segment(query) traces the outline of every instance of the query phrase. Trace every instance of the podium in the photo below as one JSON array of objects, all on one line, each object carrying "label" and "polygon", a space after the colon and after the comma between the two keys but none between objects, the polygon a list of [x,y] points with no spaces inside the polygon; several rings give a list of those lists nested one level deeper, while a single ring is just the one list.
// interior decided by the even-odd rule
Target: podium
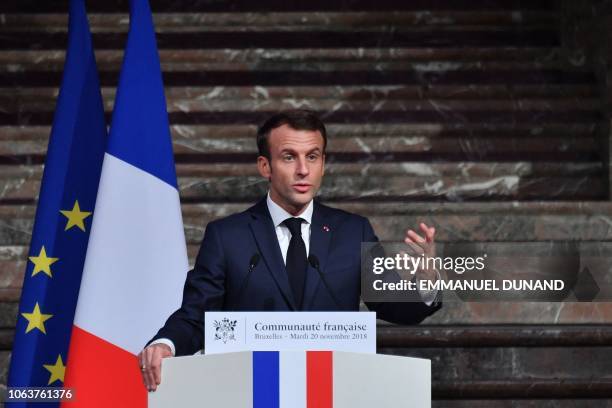
[{"label": "podium", "polygon": [[253,351],[219,354],[165,358],[162,363],[162,381],[157,391],[148,393],[148,408],[216,407],[233,408],[375,408],[431,407],[431,370],[430,361],[426,359],[374,354],[367,354],[331,351]]}]

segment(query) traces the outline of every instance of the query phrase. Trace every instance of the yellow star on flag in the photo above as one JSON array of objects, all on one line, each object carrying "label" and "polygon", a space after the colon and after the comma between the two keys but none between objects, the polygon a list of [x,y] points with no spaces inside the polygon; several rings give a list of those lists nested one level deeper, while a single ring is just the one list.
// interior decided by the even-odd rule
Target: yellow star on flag
[{"label": "yellow star on flag", "polygon": [[63,215],[68,218],[67,225],[66,223],[65,231],[75,226],[85,232],[85,228],[84,219],[91,215],[91,212],[81,211],[78,200],[76,200],[72,210],[68,211],[69,210],[59,210]]},{"label": "yellow star on flag", "polygon": [[42,333],[46,334],[44,322],[49,319],[54,315],[48,314],[42,314],[39,305],[37,301],[34,308],[33,313],[20,313],[28,321],[28,325],[25,333],[27,333],[34,329],[39,329]]},{"label": "yellow star on flag", "polygon": [[58,258],[47,257],[46,251],[43,245],[42,248],[38,256],[33,256],[29,257],[29,260],[34,263],[35,266],[32,275],[33,276],[42,271],[50,277],[52,277],[50,266],[60,259]]},{"label": "yellow star on flag", "polygon": [[58,380],[64,383],[65,366],[62,360],[61,355],[58,355],[55,365],[43,365],[43,367],[51,373],[48,383],[49,386],[54,382]]}]

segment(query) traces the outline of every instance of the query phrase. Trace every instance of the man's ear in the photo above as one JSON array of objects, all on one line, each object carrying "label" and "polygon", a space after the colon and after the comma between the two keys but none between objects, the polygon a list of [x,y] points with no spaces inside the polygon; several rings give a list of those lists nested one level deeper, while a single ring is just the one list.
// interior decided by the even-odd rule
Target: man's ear
[{"label": "man's ear", "polygon": [[272,170],[271,169],[270,161],[264,156],[258,156],[257,161],[257,167],[259,172],[261,176],[269,181],[270,181],[271,175]]}]

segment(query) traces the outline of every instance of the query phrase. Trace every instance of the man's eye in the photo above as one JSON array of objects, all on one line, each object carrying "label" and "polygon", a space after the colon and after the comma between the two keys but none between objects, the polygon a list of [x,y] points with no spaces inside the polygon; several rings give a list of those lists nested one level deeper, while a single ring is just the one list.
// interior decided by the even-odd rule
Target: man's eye
[{"label": "man's eye", "polygon": [[283,160],[288,161],[293,160],[293,156],[291,155],[285,155],[284,157],[283,155]]},{"label": "man's eye", "polygon": [[311,156],[310,154],[307,158],[311,161],[313,161],[317,160],[318,156],[319,155],[313,154]]}]

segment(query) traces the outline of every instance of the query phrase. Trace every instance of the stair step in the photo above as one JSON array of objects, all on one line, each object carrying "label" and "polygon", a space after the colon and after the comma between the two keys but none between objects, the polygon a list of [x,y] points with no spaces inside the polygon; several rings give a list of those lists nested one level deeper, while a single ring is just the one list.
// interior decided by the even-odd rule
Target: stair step
[{"label": "stair step", "polygon": [[[161,65],[166,70],[183,71],[200,69],[222,63],[234,63],[238,67],[242,64],[255,64],[288,62],[295,64],[302,63],[307,66],[313,63],[336,63],[345,64],[351,62],[368,62],[372,64],[394,62],[411,63],[418,67],[421,63],[423,71],[428,68],[427,64],[432,64],[431,69],[438,68],[434,63],[453,63],[461,68],[460,63],[468,64],[491,64],[505,62],[511,67],[515,64],[543,64],[557,62],[563,66],[573,66],[580,67],[585,65],[585,61],[581,59],[569,60],[570,64],[566,62],[568,57],[566,51],[555,47],[542,48],[524,47],[447,47],[431,48],[425,47],[411,48],[405,47],[383,48],[316,48],[295,49],[287,48],[241,49],[159,49]],[[45,69],[62,70],[66,52],[62,49],[54,50],[25,50],[0,50],[0,62],[7,66],[2,70],[11,71],[23,70],[18,66],[22,64],[26,67],[39,67],[34,70],[41,71]],[[98,69],[102,71],[118,70],[123,60],[123,48],[113,50],[95,50]]]},{"label": "stair step", "polygon": [[[177,48],[186,49],[199,49],[204,48],[219,49],[232,48],[237,49],[260,48],[308,48],[312,47],[323,48],[373,48],[400,47],[497,46],[506,47],[510,46],[549,47],[559,46],[558,32],[552,29],[511,29],[481,30],[470,27],[464,31],[437,29],[407,29],[400,31],[385,32],[364,30],[345,32],[327,30],[304,32],[278,32],[274,31],[238,32],[213,31],[209,32],[165,32],[157,34],[157,46],[161,49]],[[0,39],[0,49],[65,49],[67,41],[67,33],[57,32],[42,33],[36,32],[18,32],[4,32]],[[93,33],[94,49],[122,49],[127,39],[127,33]]]},{"label": "stair step", "polygon": [[[315,100],[308,98],[275,99],[269,98],[254,102],[252,98],[223,99],[219,98],[203,99],[196,96],[185,98],[167,98],[167,108],[169,113],[180,112],[219,112],[236,111],[265,112],[285,110],[299,106],[322,112],[349,112],[353,111],[392,112],[428,112],[435,111],[462,112],[476,112],[489,111],[493,114],[498,112],[506,114],[512,112],[597,112],[603,107],[600,98],[572,98],[538,99],[532,98],[467,100],[461,99],[401,99],[387,100],[382,98],[366,100],[319,99]],[[0,96],[0,111],[9,115],[21,114],[25,116],[53,112],[56,104],[56,97],[45,98],[41,96],[36,97],[32,96],[16,98],[9,92]],[[111,114],[114,101],[107,99],[105,105],[106,112]]]},{"label": "stair step", "polygon": [[[426,138],[433,140],[447,138],[468,138],[476,140],[515,139],[528,139],[536,137],[563,139],[589,138],[596,137],[599,127],[595,124],[579,123],[568,125],[543,124],[539,125],[515,123],[511,124],[491,123],[471,124],[413,124],[409,123],[401,124],[335,124],[326,125],[330,145],[337,142],[342,143],[358,138],[365,142],[374,139]],[[172,125],[171,131],[175,149],[190,148],[204,153],[209,152],[208,148],[217,149],[217,141],[235,145],[235,152],[254,150],[256,125],[230,125]],[[34,144],[46,145],[51,131],[51,126],[1,126],[0,131],[0,144],[5,155],[14,150],[14,154],[45,153],[46,147],[41,151]],[[239,146],[243,139],[245,146]]]},{"label": "stair step", "polygon": [[[442,74],[446,72],[455,72],[474,71],[478,72],[491,71],[513,72],[515,71],[533,73],[530,71],[551,71],[562,67],[567,72],[587,73],[591,70],[582,60],[570,63],[558,60],[528,61],[465,61],[433,59],[418,61],[411,61],[393,60],[385,61],[381,58],[374,61],[370,61],[358,58],[339,61],[318,61],[314,60],[306,61],[265,60],[253,61],[250,66],[242,62],[217,60],[213,62],[181,61],[175,62],[171,59],[161,61],[164,72],[179,71],[228,71],[232,72],[267,71],[275,72],[292,71],[296,69],[306,72],[329,72],[340,71],[357,72],[370,70],[383,72],[390,71],[401,71]],[[100,64],[100,69],[106,71],[119,71],[120,64]],[[59,66],[55,65],[54,70],[62,70]],[[40,71],[40,64],[34,68]],[[13,72],[15,67],[10,67]]]},{"label": "stair step", "polygon": [[[415,110],[404,111],[400,110],[373,111],[369,110],[360,110],[316,111],[326,124],[404,123],[429,124],[433,123],[450,124],[481,124],[494,123],[509,124],[518,122],[536,127],[545,125],[601,123],[603,119],[602,113],[598,110],[552,111],[548,110],[536,111],[507,111],[469,110],[454,111],[441,109],[437,110]],[[199,111],[193,112],[173,111],[169,112],[169,120],[172,125],[186,125],[259,124],[278,111],[274,110],[246,111]],[[26,112],[8,113],[0,112],[0,126],[48,125],[52,123],[54,113],[49,112]],[[108,123],[111,118],[110,112],[107,116]]]},{"label": "stair step", "polygon": [[[372,104],[375,108],[378,104],[382,107],[405,102],[410,106],[426,103],[425,107],[432,109],[432,105],[462,104],[473,109],[480,104],[498,104],[492,109],[498,109],[503,106],[524,109],[528,106],[535,110],[558,109],[566,110],[579,107],[583,103],[589,104],[589,109],[600,109],[595,88],[590,85],[555,85],[544,87],[540,85],[455,85],[427,86],[423,85],[389,86],[365,86],[321,87],[317,86],[301,87],[252,86],[232,87],[211,86],[207,87],[166,87],[165,92],[169,110],[180,110],[183,104],[212,104],[206,108],[219,111],[216,104],[243,103],[251,103],[251,109],[267,108],[268,104],[291,103],[295,106],[315,107],[319,104],[341,103],[340,107],[352,108],[357,104]],[[5,112],[23,106],[20,111],[32,110],[33,106],[53,110],[57,101],[58,88],[27,88],[0,88],[0,102]],[[115,89],[106,87],[101,89],[107,110],[111,109],[115,96]]]},{"label": "stair step", "polygon": [[[499,157],[516,157],[516,161],[523,161],[516,170],[522,171],[521,165],[529,166],[529,160],[539,154],[562,153],[570,152],[575,156],[594,156],[601,148],[600,137],[589,135],[577,135],[571,136],[561,135],[530,137],[529,134],[505,137],[495,135],[473,136],[468,139],[455,136],[420,135],[410,136],[378,136],[370,135],[350,137],[335,137],[329,139],[327,150],[328,160],[337,163],[364,155],[384,154],[388,156],[386,162],[390,157],[410,153],[424,153],[428,156],[436,154],[472,157],[476,160],[482,160],[491,155]],[[212,155],[223,155],[227,162],[242,160],[247,154],[250,162],[254,162],[257,152],[253,135],[232,138],[210,137],[206,133],[192,134],[183,134],[173,139],[177,162],[190,161],[204,161]],[[36,162],[42,162],[46,153],[49,136],[41,134],[39,138],[20,134],[16,137],[5,134],[0,136],[0,158],[1,164],[25,163],[36,155]],[[552,166],[561,172],[574,174],[577,170],[569,166],[566,172],[561,166]],[[13,155],[26,156],[18,158],[9,157]],[[508,167],[507,163],[501,163],[502,167]]]},{"label": "stair step", "polygon": [[[330,152],[326,168],[326,174],[342,177],[346,176],[365,177],[453,177],[466,182],[472,178],[495,178],[508,177],[527,178],[597,176],[603,172],[605,166],[598,162],[563,162],[545,161],[539,162],[517,161],[504,163],[483,161],[479,162],[416,162],[393,161],[382,162],[373,160],[355,163],[351,160],[332,160],[334,155]],[[208,156],[200,155],[190,160],[182,160],[184,156],[177,156],[177,177],[184,179],[204,177],[259,177],[255,164],[255,157],[253,153],[247,163],[226,161],[206,160]],[[42,165],[0,165],[1,174],[0,179],[6,183],[10,180],[37,181],[42,177]],[[10,185],[4,184],[4,191],[10,190]]]},{"label": "stair step", "polygon": [[[555,12],[548,11],[510,10],[490,10],[465,12],[461,10],[435,10],[431,11],[382,11],[354,12],[350,11],[338,12],[235,12],[185,13],[154,13],[154,23],[157,33],[172,32],[182,32],[233,31],[252,32],[273,30],[278,31],[311,31],[323,28],[334,31],[352,31],[358,29],[372,31],[408,30],[420,27],[440,28],[454,30],[463,30],[476,27],[493,30],[510,27],[555,29],[559,19]],[[42,29],[46,32],[68,32],[68,14],[52,13],[32,13],[24,14],[12,13],[4,15],[0,22],[0,32],[36,32]],[[129,15],[125,13],[89,13],[88,18],[92,32],[127,32],[129,25]]]},{"label": "stair step", "polygon": [[[493,202],[432,203],[417,202],[408,199],[403,201],[371,203],[349,202],[329,203],[333,206],[368,217],[381,240],[394,241],[403,237],[406,229],[421,222],[436,226],[438,242],[551,241],[562,241],[566,240],[588,242],[612,241],[612,223],[607,214],[612,214],[612,204],[608,202]],[[0,209],[0,219],[4,220],[0,226],[0,261],[13,263],[26,259],[24,250],[30,241],[35,209],[35,205],[2,205]],[[251,206],[253,202],[245,203],[212,202],[196,204],[183,204],[182,208],[185,233],[190,249],[190,257],[194,256],[201,241],[206,225],[211,221],[245,209]]]},{"label": "stair step", "polygon": [[519,347],[531,347],[535,348],[552,347],[601,347],[610,348],[612,343],[612,327],[608,325],[570,325],[557,324],[553,325],[492,325],[466,326],[434,326],[430,325],[412,326],[380,326],[377,330],[377,348],[442,348]]},{"label": "stair step", "polygon": [[[432,383],[432,399],[439,399],[519,399],[541,398],[546,399],[589,398],[612,398],[612,380],[599,377],[595,379],[586,379],[582,380],[564,379],[559,380],[534,378],[522,380],[509,379],[496,380],[436,382]],[[545,406],[539,401],[538,407]],[[593,405],[582,405],[589,408]]]},{"label": "stair step", "polygon": [[[371,174],[366,178],[348,174],[329,172],[319,194],[322,200],[336,202],[349,200],[353,201],[370,202],[374,199],[380,202],[400,200],[524,200],[537,199],[558,200],[562,199],[579,200],[595,200],[603,196],[607,190],[606,179],[602,173],[599,177],[579,175],[555,176],[527,176],[508,175],[495,177],[479,176],[468,177],[398,174]],[[217,164],[191,166],[186,174],[178,171],[178,180],[181,199],[186,203],[213,201],[226,201],[242,202],[255,201],[267,192],[267,182],[258,175],[245,175],[219,174],[216,170],[211,175],[209,169]],[[32,203],[39,192],[42,166],[3,166],[0,182],[0,202],[7,204],[12,203]],[[555,153],[561,161],[561,153]]]},{"label": "stair step", "polygon": [[[347,86],[364,85],[396,86],[405,85],[504,85],[508,86],[549,84],[556,85],[595,85],[594,75],[589,72],[574,72],[557,69],[550,70],[520,71],[497,70],[493,71],[476,71],[472,70],[439,72],[399,71],[378,72],[369,70],[344,72],[338,71],[320,72],[304,71],[242,71],[179,72],[173,71],[163,73],[164,84],[169,87],[184,86],[286,86],[314,86],[337,85]],[[0,87],[40,87],[59,86],[61,79],[61,72],[0,72]],[[116,86],[118,79],[118,72],[100,71],[100,79],[102,86]]]},{"label": "stair step", "polygon": [[[472,0],[468,2],[458,2],[450,0],[412,0],[408,2],[398,2],[394,0],[354,0],[344,1],[312,0],[308,2],[290,3],[280,0],[268,0],[255,2],[248,0],[235,0],[231,2],[219,2],[184,0],[150,0],[152,12],[167,12],[191,10],[192,12],[275,11],[383,11],[409,10],[416,11],[441,10],[475,11],[488,10],[529,10],[550,11],[556,9],[556,2],[552,0],[529,1],[525,0]],[[41,3],[37,0],[5,0],[0,5],[0,12],[22,13],[63,12],[68,11],[68,0],[58,0]],[[87,3],[88,12],[125,12],[129,9],[127,0],[92,0]]]},{"label": "stair step", "polygon": [[[566,72],[588,73],[591,69],[582,61],[575,66],[559,60],[537,61],[469,61],[441,60],[416,62],[412,61],[363,61],[359,59],[340,61],[307,61],[263,60],[246,63],[242,61],[229,61],[217,60],[209,62],[187,61],[174,58],[162,59],[162,69],[166,72],[190,72],[194,71],[237,72],[263,71],[270,72],[290,72],[298,68],[304,72],[361,72],[369,70],[380,72],[393,71],[402,71],[428,73],[441,75],[447,72],[459,72],[472,71],[481,72],[492,71],[523,72],[532,73],[539,70],[548,71],[563,67]],[[10,62],[0,68],[0,72],[10,73],[31,71],[36,72],[46,71],[59,72],[63,71],[63,61],[56,58],[50,59],[38,58],[34,60],[22,59],[18,62]],[[103,60],[98,65],[99,70],[107,72],[107,75],[118,75],[121,65],[121,60],[114,59],[110,61]]]}]

